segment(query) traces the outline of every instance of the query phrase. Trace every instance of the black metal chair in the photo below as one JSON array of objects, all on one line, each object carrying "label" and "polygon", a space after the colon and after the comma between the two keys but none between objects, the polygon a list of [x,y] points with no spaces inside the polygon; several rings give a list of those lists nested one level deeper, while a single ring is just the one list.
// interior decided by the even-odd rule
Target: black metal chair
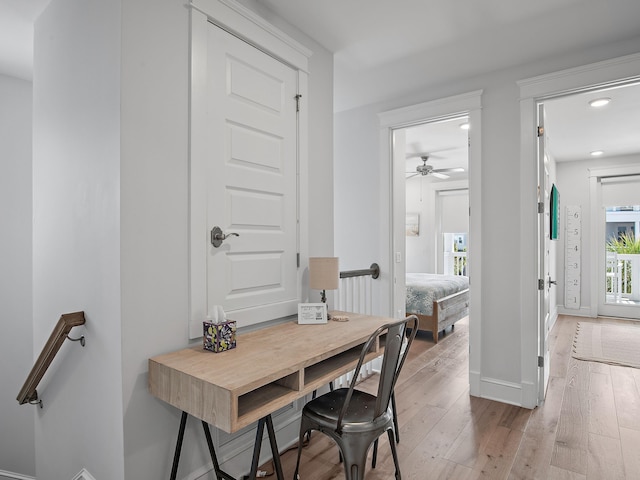
[{"label": "black metal chair", "polygon": [[[304,435],[311,430],[317,430],[333,439],[338,446],[344,462],[346,480],[363,480],[368,450],[377,438],[387,431],[396,472],[395,477],[400,480],[401,476],[394,437],[395,427],[390,403],[395,384],[417,331],[418,319],[414,314],[406,318],[380,327],[372,334],[364,345],[349,388],[341,388],[317,397],[306,404],[302,412],[297,460],[294,476],[294,480],[298,480],[299,466]],[[376,396],[356,389],[355,388],[359,372],[378,335],[384,343],[384,352]],[[406,347],[403,351],[403,341],[407,338]]]}]

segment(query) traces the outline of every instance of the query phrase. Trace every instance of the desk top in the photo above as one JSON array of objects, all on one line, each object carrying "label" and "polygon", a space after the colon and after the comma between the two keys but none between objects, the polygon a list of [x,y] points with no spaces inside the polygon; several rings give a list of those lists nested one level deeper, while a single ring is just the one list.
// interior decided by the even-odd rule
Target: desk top
[{"label": "desk top", "polygon": [[[330,321],[326,324],[300,325],[293,321],[238,335],[236,349],[218,353],[208,352],[200,345],[149,358],[149,390],[155,396],[188,413],[230,433],[237,431],[331,381],[354,368],[364,343],[379,326],[394,321],[387,317],[363,315],[345,312],[332,312],[338,315],[349,315],[349,322]],[[380,342],[376,342],[368,356],[372,359],[382,354]]]}]

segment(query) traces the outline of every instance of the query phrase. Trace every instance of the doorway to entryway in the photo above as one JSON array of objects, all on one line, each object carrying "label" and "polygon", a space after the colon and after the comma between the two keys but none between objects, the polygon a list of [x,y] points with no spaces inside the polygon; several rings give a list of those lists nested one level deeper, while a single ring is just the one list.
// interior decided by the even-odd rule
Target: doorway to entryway
[{"label": "doorway to entryway", "polygon": [[[546,116],[546,131],[557,174],[557,185],[562,195],[560,218],[563,224],[561,246],[558,250],[556,270],[565,274],[558,278],[557,310],[562,313],[590,313],[595,309],[595,315],[631,318],[640,318],[640,246],[636,240],[636,220],[640,218],[640,188],[640,178],[632,175],[634,165],[640,166],[640,145],[635,126],[640,124],[640,85],[634,81],[593,88],[544,101]],[[582,214],[582,224],[576,224],[571,232],[565,230],[570,220],[567,216],[567,209],[571,209],[575,216],[579,207]],[[566,248],[568,241],[580,241],[584,255],[578,256]],[[591,264],[584,246],[595,251],[595,263]],[[625,174],[616,173],[621,166],[625,168]],[[593,177],[593,191],[589,184]],[[595,273],[587,277],[587,272]]]},{"label": "doorway to entryway", "polygon": [[[543,103],[546,109],[555,99],[579,99],[578,95],[599,93],[606,89],[617,89],[639,82],[640,55],[632,55],[608,61],[520,81],[521,115],[521,208],[523,248],[536,249],[528,241],[540,243],[538,220],[541,209],[537,168],[540,164],[536,155],[538,134],[538,104]],[[558,163],[557,179],[559,198],[558,220],[565,220],[560,223],[557,253],[558,277],[558,299],[565,299],[566,273],[572,271],[564,264],[567,259],[564,228],[570,223],[566,216],[570,213],[580,218],[579,252],[578,259],[581,274],[573,278],[580,284],[577,311],[565,308],[564,302],[558,301],[557,312],[597,317],[599,313],[599,279],[605,279],[604,220],[600,223],[599,214],[605,215],[597,196],[601,175],[596,174],[597,164],[572,170],[577,165],[572,161]],[[545,390],[539,384],[545,378],[544,371],[551,366],[540,359],[544,354],[541,331],[544,322],[543,309],[536,307],[544,280],[538,277],[538,260],[523,257],[521,263],[523,277],[536,280],[522,283],[522,313],[521,324],[522,378],[524,384],[532,383],[523,396],[523,405],[540,405],[545,398],[538,393]],[[545,117],[547,133],[556,157],[561,157],[554,143],[568,138],[558,132],[552,123],[554,118],[547,109]],[[587,144],[598,136],[583,127],[576,132],[581,146],[588,149]],[[638,148],[633,159],[625,158],[629,164],[638,163]],[[598,148],[592,148],[582,158],[586,161]],[[615,156],[617,164],[622,162],[622,156],[633,154],[619,154]],[[575,122],[565,122],[568,126],[576,125],[584,118],[577,118]],[[640,112],[640,104],[635,103],[633,109]],[[625,142],[618,142],[620,148]],[[602,248],[597,245],[601,240]],[[579,117],[585,113],[576,113]],[[637,134],[630,139],[637,139]]]}]

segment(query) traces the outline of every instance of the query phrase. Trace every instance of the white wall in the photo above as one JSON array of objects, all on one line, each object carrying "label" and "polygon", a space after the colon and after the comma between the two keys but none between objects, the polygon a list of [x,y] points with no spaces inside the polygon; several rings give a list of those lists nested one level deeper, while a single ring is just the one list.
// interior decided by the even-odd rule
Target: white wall
[{"label": "white wall", "polygon": [[[336,146],[335,152],[336,186],[336,230],[345,232],[344,241],[336,242],[337,254],[342,258],[387,258],[380,266],[389,269],[388,252],[381,250],[380,238],[388,234],[388,219],[380,216],[376,185],[385,185],[389,180],[380,173],[390,171],[383,164],[388,156],[380,151],[378,113],[418,103],[482,89],[482,170],[481,174],[482,202],[482,277],[471,280],[483,283],[480,372],[482,379],[495,386],[497,390],[509,391],[509,402],[516,403],[523,386],[521,363],[521,282],[534,280],[522,278],[521,257],[535,248],[535,238],[521,238],[520,227],[523,207],[520,203],[520,180],[521,170],[519,80],[620,56],[640,51],[640,37],[623,42],[577,49],[570,53],[507,69],[476,76],[470,75],[463,78],[446,78],[435,84],[430,83],[429,75],[421,77],[422,86],[415,88],[401,72],[421,58],[406,58],[404,65],[396,65],[398,74],[393,76],[393,88],[386,87],[386,92],[395,91],[395,96],[378,103],[339,112],[335,116]],[[356,181],[356,172],[367,171],[367,181]],[[354,218],[366,218],[365,222],[354,223]],[[378,168],[372,168],[371,163],[378,161]],[[371,82],[376,83],[377,77],[373,76]]]},{"label": "white wall", "polygon": [[[589,261],[591,248],[591,237],[587,232],[596,227],[591,225],[590,200],[589,169],[636,164],[640,163],[640,159],[636,156],[621,156],[605,159],[600,158],[569,162],[560,162],[556,164],[557,185],[559,190],[562,212],[567,205],[577,205],[582,207],[582,232],[581,243],[582,249],[580,311],[568,309],[564,312],[585,315],[589,315],[590,308],[597,305],[597,299],[591,299],[590,283],[593,269],[597,269],[597,265],[591,265]],[[557,295],[557,300],[561,313],[564,303],[564,286],[565,270],[564,266],[565,256],[564,248],[557,248],[557,258],[556,271],[558,280]],[[561,226],[559,247],[563,246],[564,238]]]},{"label": "white wall", "polygon": [[405,236],[405,268],[407,273],[419,272],[436,273],[435,264],[435,193],[429,181],[420,176],[406,180],[406,213],[419,213],[419,236]]},{"label": "white wall", "polygon": [[34,417],[36,407],[18,404],[16,397],[33,365],[32,284],[32,230],[31,221],[32,191],[31,180],[32,174],[31,149],[32,105],[31,83],[0,74],[0,174],[0,217],[3,223],[0,239],[0,304],[2,308],[0,323],[3,333],[0,337],[0,373],[0,436],[0,471],[10,472],[35,476]]},{"label": "white wall", "polygon": [[120,217],[120,2],[93,0],[53,0],[36,22],[34,47],[33,118],[33,339],[34,353],[38,354],[61,314],[84,310],[87,326],[73,328],[72,336],[86,335],[86,348],[77,343],[65,342],[38,389],[45,407],[36,411],[35,434],[37,479],[71,479],[85,467],[96,479],[121,479],[124,475],[122,419],[121,344]]},{"label": "white wall", "polygon": [[[447,182],[432,182],[421,177],[414,177],[406,181],[406,211],[420,214],[420,235],[406,237],[406,257],[405,268],[406,272],[442,273],[443,267],[443,242],[442,233],[460,233],[469,231],[468,200],[468,194],[464,193],[444,196],[440,195],[440,190],[445,190],[452,187],[447,187]],[[461,182],[456,182],[455,188],[460,188],[456,186]]]},{"label": "white wall", "polygon": [[380,262],[379,237],[388,233],[380,231],[382,219],[380,211],[377,207],[379,203],[379,152],[377,135],[379,126],[376,109],[343,112],[334,117],[334,173],[335,251],[340,260],[341,269],[346,270],[367,268],[374,262]]},{"label": "white wall", "polygon": [[[181,2],[154,1],[123,1],[122,24],[121,209],[121,283],[122,299],[123,411],[125,479],[147,479],[168,477],[179,424],[179,411],[152,397],[147,390],[148,357],[182,348],[188,343],[188,107],[188,44],[189,12]],[[192,418],[178,477],[186,476],[191,469],[206,463],[205,449],[199,448],[204,437],[198,423]]]}]

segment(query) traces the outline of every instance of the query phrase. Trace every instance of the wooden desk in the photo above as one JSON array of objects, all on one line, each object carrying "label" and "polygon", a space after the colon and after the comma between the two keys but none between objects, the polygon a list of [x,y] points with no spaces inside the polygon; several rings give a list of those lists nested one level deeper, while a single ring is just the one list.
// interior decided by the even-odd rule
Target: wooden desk
[{"label": "wooden desk", "polygon": [[[332,314],[349,316],[349,322],[330,322],[319,325],[300,325],[293,321],[238,335],[236,348],[226,352],[216,353],[205,351],[201,345],[154,357],[149,360],[149,390],[156,397],[203,421],[231,434],[254,422],[267,419],[271,434],[270,415],[280,408],[332,381],[355,367],[364,343],[379,326],[392,322],[392,318],[333,311]],[[383,338],[374,344],[367,361],[382,354]],[[275,445],[275,436],[272,440],[272,451]],[[258,423],[260,431],[265,424]],[[258,461],[254,449],[254,462]]]}]

